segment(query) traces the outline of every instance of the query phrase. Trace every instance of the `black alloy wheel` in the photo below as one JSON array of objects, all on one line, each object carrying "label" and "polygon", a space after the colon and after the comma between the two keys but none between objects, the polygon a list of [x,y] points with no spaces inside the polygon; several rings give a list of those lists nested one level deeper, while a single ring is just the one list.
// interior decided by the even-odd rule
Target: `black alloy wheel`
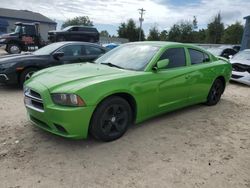
[{"label": "black alloy wheel", "polygon": [[111,141],[120,138],[126,131],[129,125],[131,124],[132,116],[131,108],[127,101],[120,97],[111,97],[102,102],[97,108],[92,118],[90,131],[94,137],[103,141]]},{"label": "black alloy wheel", "polygon": [[219,102],[222,94],[223,94],[224,88],[225,87],[223,81],[220,79],[216,79],[213,84],[210,90],[207,100],[206,104],[210,106],[215,105]]}]

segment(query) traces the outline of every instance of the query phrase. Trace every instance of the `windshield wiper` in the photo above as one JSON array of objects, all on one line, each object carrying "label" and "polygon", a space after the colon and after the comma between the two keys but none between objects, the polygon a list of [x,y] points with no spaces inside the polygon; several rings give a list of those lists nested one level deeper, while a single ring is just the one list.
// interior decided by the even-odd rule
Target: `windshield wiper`
[{"label": "windshield wiper", "polygon": [[113,64],[109,62],[103,62],[100,64],[111,66],[109,67],[114,67],[122,69],[124,69],[124,68],[117,65]]}]

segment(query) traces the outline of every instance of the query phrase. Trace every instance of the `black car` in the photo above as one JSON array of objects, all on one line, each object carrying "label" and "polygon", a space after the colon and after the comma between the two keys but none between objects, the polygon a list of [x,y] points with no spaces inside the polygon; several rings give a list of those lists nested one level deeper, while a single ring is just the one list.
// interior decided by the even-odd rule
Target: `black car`
[{"label": "black car", "polygon": [[93,27],[81,26],[69,26],[59,31],[49,31],[48,34],[49,35],[48,38],[51,42],[70,41],[81,41],[94,43],[99,41],[99,33],[97,29]]},{"label": "black car", "polygon": [[0,83],[9,84],[19,84],[22,86],[25,81],[30,78],[33,73],[37,71],[48,67],[66,64],[84,62],[90,62],[94,60],[98,57],[105,53],[106,53],[106,49],[96,44],[83,42],[59,42],[57,43],[53,43],[38,50],[32,53],[28,53],[16,55],[8,55],[0,57]]},{"label": "black car", "polygon": [[227,47],[219,47],[217,48],[211,48],[207,49],[208,51],[217,56],[219,56],[229,59],[231,55],[232,56],[235,55],[237,52],[235,49]]}]

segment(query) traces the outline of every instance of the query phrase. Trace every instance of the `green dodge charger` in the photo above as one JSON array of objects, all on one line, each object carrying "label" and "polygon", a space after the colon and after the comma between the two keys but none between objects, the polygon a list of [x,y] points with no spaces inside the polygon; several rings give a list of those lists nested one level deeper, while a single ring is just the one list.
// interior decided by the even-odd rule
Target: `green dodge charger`
[{"label": "green dodge charger", "polygon": [[120,138],[126,131],[131,124],[136,124],[152,117],[187,106],[202,103],[209,105],[214,105],[218,103],[230,78],[232,69],[230,63],[226,60],[222,58],[218,58],[201,48],[191,45],[168,42],[137,42],[123,45],[107,53],[92,63],[82,63],[59,66],[42,70],[36,73],[25,83],[24,92],[25,99],[24,99],[29,119],[37,126],[52,133],[65,137],[78,139],[87,138],[88,134],[92,134],[94,137],[103,141],[111,141]]}]

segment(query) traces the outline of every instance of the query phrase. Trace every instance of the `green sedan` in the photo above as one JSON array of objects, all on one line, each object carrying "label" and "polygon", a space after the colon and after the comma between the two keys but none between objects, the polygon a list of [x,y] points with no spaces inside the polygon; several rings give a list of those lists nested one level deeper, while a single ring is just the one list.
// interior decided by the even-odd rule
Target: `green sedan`
[{"label": "green sedan", "polygon": [[34,74],[25,84],[24,91],[25,99],[24,99],[29,119],[37,126],[52,133],[65,137],[79,139],[86,138],[90,132],[94,137],[103,141],[111,141],[120,138],[126,131],[131,124],[136,124],[152,117],[187,106],[202,103],[209,105],[216,105],[219,101],[231,76],[232,66],[226,59],[218,58],[201,48],[191,45],[168,42],[138,42],[126,44],[112,50],[101,57],[93,63],[83,63],[59,66],[42,70]]}]

